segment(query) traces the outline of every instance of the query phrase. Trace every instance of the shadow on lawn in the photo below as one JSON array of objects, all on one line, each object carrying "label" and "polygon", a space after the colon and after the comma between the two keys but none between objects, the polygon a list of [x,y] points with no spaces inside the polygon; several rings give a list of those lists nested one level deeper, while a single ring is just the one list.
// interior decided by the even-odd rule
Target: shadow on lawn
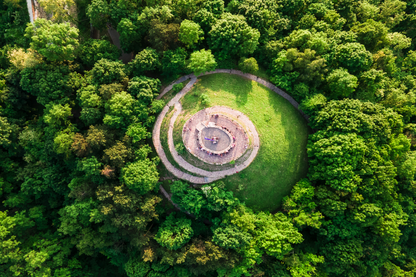
[{"label": "shadow on lawn", "polygon": [[223,79],[223,74],[217,74],[213,75],[204,77],[209,81],[205,81],[206,87],[200,83],[198,83],[199,88],[203,91],[208,88],[213,91],[223,91],[235,95],[238,107],[244,106],[248,100],[248,94],[253,90],[253,85],[251,81],[242,81],[241,79],[246,80],[243,78],[226,78],[226,82],[218,82],[217,79]]}]

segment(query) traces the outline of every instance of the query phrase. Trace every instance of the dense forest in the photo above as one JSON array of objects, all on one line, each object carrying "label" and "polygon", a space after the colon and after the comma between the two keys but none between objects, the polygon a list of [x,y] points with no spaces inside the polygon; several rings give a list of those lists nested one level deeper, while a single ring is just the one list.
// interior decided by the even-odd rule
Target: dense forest
[{"label": "dense forest", "polygon": [[[37,0],[48,16],[30,23],[26,2],[22,0],[0,0],[0,276],[64,277],[107,276],[149,277],[158,276],[332,276],[395,276],[410,277],[416,275],[416,0],[63,0]],[[162,164],[153,147],[151,137],[153,123],[166,102],[155,99],[161,88],[182,75],[207,71],[216,68],[233,68],[256,74],[260,69],[270,81],[290,94],[309,117],[311,130],[307,147],[309,167],[307,176],[295,184],[279,209],[271,213],[251,208],[225,188],[221,180],[199,189],[177,179],[171,183],[172,200],[181,210],[170,207],[159,190]],[[113,44],[108,29],[114,29],[120,36],[121,50]],[[134,58],[125,63],[119,60],[122,53]]]}]

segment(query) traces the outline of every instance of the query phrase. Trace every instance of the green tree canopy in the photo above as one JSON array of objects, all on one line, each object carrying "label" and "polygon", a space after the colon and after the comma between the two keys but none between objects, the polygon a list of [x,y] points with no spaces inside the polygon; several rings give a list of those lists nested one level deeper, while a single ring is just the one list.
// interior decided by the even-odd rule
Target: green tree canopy
[{"label": "green tree canopy", "polygon": [[34,22],[34,26],[30,23],[26,29],[26,36],[31,39],[31,48],[37,51],[47,59],[53,61],[73,60],[75,57],[75,51],[79,44],[78,39],[78,28],[70,27],[69,23],[63,23],[57,24],[41,18]]},{"label": "green tree canopy", "polygon": [[353,92],[354,92],[358,85],[358,78],[353,75],[349,74],[348,71],[342,68],[340,68],[333,71],[328,75],[327,80],[331,94],[329,95],[333,98],[343,98],[351,96]]},{"label": "green tree canopy", "polygon": [[202,73],[215,70],[217,64],[215,60],[214,56],[211,52],[211,50],[206,51],[205,49],[201,49],[203,50],[193,52],[190,57],[188,66],[189,70],[190,70],[197,76]]},{"label": "green tree canopy", "polygon": [[94,83],[98,84],[98,85],[115,83],[118,82],[123,82],[127,77],[125,65],[120,61],[112,61],[104,58],[97,61],[91,71]]},{"label": "green tree canopy", "polygon": [[218,58],[223,59],[236,56],[242,56],[253,53],[257,48],[260,35],[259,31],[249,26],[246,22],[244,17],[230,14],[231,13],[225,13],[214,25],[209,33],[209,45],[211,50],[218,55]]},{"label": "green tree canopy", "polygon": [[239,67],[241,70],[241,71],[253,74],[256,74],[259,69],[258,63],[254,57],[248,58],[242,57],[239,62]]},{"label": "green tree canopy", "polygon": [[105,115],[103,120],[104,124],[114,128],[125,128],[133,122],[135,117],[135,108],[137,101],[131,95],[124,91],[115,94],[110,100],[106,102],[105,107]]},{"label": "green tree canopy", "polygon": [[192,220],[188,219],[183,216],[178,216],[177,217],[175,213],[171,213],[161,225],[156,235],[155,240],[161,245],[171,250],[176,250],[181,248],[193,237]]},{"label": "green tree canopy", "polygon": [[107,41],[94,39],[90,39],[86,41],[81,45],[79,57],[87,67],[92,68],[96,62],[102,59],[112,60],[113,61],[117,61],[121,54],[121,51],[114,45]]},{"label": "green tree canopy", "polygon": [[151,48],[147,48],[136,54],[135,58],[131,61],[129,62],[128,67],[131,75],[135,76],[139,76],[147,72],[158,70],[161,66],[160,61],[160,57],[156,50]]},{"label": "green tree canopy", "polygon": [[100,30],[102,30],[107,27],[106,26],[107,22],[109,19],[109,14],[110,8],[108,2],[104,0],[92,0],[90,4],[88,6],[86,11],[86,15],[88,16],[92,25],[96,28]]},{"label": "green tree canopy", "polygon": [[140,194],[145,194],[149,192],[154,189],[156,185],[159,178],[159,174],[157,171],[156,166],[153,162],[148,159],[140,160],[130,164],[123,168],[122,175],[122,181],[131,189],[135,191]]},{"label": "green tree canopy", "polygon": [[186,64],[187,52],[182,48],[178,48],[175,50],[170,50],[166,51],[163,53],[162,62],[162,66],[163,74],[167,76],[178,77],[185,73]]},{"label": "green tree canopy", "polygon": [[388,29],[383,23],[379,22],[370,19],[365,22],[360,24],[356,25],[350,30],[357,34],[357,39],[360,43],[364,44],[366,48],[370,50],[374,50],[378,48],[382,48],[389,43],[387,37]]},{"label": "green tree canopy", "polygon": [[161,86],[161,82],[157,79],[155,79],[143,76],[138,77],[133,77],[128,84],[128,91],[131,95],[136,97],[139,101],[147,106],[154,100],[159,93]]},{"label": "green tree canopy", "polygon": [[337,46],[336,51],[336,59],[341,67],[345,68],[352,73],[356,73],[360,71],[364,71],[369,69],[372,64],[373,60],[371,53],[365,49],[364,45],[357,43],[348,43],[342,44]]},{"label": "green tree canopy", "polygon": [[45,105],[49,104],[51,101],[63,104],[69,102],[69,95],[71,94],[72,90],[69,84],[70,78],[70,70],[68,66],[62,65],[57,66],[44,64],[40,64],[30,68],[26,68],[21,72],[21,76],[20,84],[22,89],[37,97],[37,100],[40,104]]},{"label": "green tree canopy", "polygon": [[186,19],[181,23],[180,27],[179,36],[179,40],[186,45],[186,46],[191,48],[200,41],[204,39],[203,34],[204,36],[204,33],[201,28],[198,24],[192,21]]}]

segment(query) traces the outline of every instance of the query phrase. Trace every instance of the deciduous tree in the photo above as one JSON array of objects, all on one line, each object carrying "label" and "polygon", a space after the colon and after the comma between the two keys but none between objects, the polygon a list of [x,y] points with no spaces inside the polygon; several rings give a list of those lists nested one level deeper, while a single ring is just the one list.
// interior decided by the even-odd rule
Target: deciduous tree
[{"label": "deciduous tree", "polygon": [[220,59],[225,59],[236,56],[242,56],[253,53],[257,48],[260,35],[259,31],[249,26],[246,22],[244,16],[233,15],[229,13],[224,13],[222,17],[218,20],[209,33],[209,43],[210,49],[216,53]]},{"label": "deciduous tree", "polygon": [[109,41],[93,39],[89,39],[83,43],[80,48],[80,52],[79,56],[82,61],[87,67],[92,68],[96,62],[102,59],[112,60],[113,61],[117,61],[121,54],[121,51],[114,45],[109,42]]},{"label": "deciduous tree", "polygon": [[135,76],[139,76],[145,74],[143,73],[154,71],[159,69],[161,65],[160,62],[160,57],[156,50],[151,48],[147,48],[136,54],[135,58],[128,64],[129,70],[131,75]]},{"label": "deciduous tree", "polygon": [[328,75],[327,80],[331,94],[329,95],[333,98],[338,99],[351,96],[357,87],[358,85],[358,78],[353,75],[349,74],[348,71],[342,68],[340,68],[333,71]]},{"label": "deciduous tree", "polygon": [[201,49],[203,50],[193,52],[190,57],[188,66],[189,70],[190,70],[197,76],[202,73],[215,70],[217,64],[214,56],[211,52],[211,50],[206,51],[205,49]]},{"label": "deciduous tree", "polygon": [[78,28],[70,27],[69,23],[61,23],[57,24],[42,18],[35,20],[33,25],[29,24],[26,30],[26,37],[31,38],[31,48],[38,52],[48,60],[53,61],[73,60],[75,57],[75,51],[79,44],[78,39]]},{"label": "deciduous tree", "polygon": [[156,185],[159,178],[159,174],[157,171],[156,166],[153,162],[148,159],[143,159],[145,160],[140,160],[130,164],[123,168],[122,175],[122,181],[131,189],[142,195],[147,193],[154,189]]},{"label": "deciduous tree", "polygon": [[161,225],[154,239],[161,245],[171,250],[177,250],[183,247],[193,236],[193,230],[191,226],[192,222],[191,220],[182,215],[177,216],[175,213],[171,213]]},{"label": "deciduous tree", "polygon": [[181,23],[179,33],[179,40],[183,43],[188,47],[191,48],[200,41],[204,39],[203,34],[204,36],[204,33],[201,28],[198,24],[192,21],[186,19]]}]

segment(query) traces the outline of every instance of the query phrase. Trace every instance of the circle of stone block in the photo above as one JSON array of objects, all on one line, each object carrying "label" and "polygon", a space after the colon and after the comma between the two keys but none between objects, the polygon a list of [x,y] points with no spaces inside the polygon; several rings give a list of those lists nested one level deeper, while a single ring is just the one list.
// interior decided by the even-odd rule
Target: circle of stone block
[{"label": "circle of stone block", "polygon": [[[215,107],[202,110],[193,115],[184,125],[182,132],[182,140],[187,150],[196,157],[206,163],[218,165],[222,165],[236,160],[242,156],[250,146],[250,142],[247,133],[241,125],[236,121],[223,114],[213,114],[208,111],[217,108]],[[207,133],[210,136],[214,136],[218,137],[218,144],[214,144],[210,141],[205,139]],[[225,113],[229,112],[231,114],[234,110],[224,107],[218,107]]]},{"label": "circle of stone block", "polygon": [[[206,151],[215,155],[226,153],[233,147],[233,138],[231,134],[225,129],[219,126],[205,126],[201,123],[201,129],[196,129],[200,131],[197,133],[199,145],[202,151]],[[211,140],[208,139],[211,137]]]}]

